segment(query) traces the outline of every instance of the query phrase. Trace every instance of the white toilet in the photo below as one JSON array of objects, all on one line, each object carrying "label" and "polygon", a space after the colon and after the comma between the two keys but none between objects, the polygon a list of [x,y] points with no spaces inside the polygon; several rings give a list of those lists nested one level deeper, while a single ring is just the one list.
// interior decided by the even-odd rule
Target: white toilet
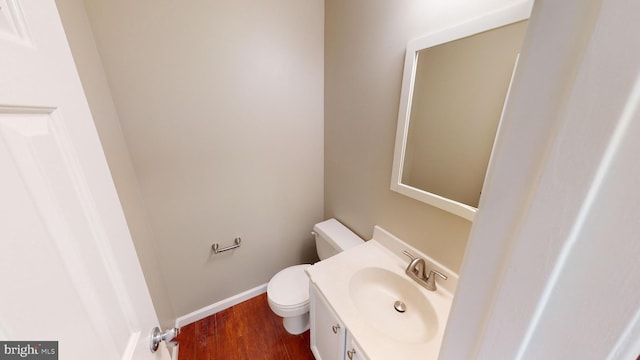
[{"label": "white toilet", "polygon": [[[311,264],[302,264],[286,268],[277,273],[268,283],[267,292],[268,303],[273,312],[283,318],[284,327],[290,334],[300,334],[309,329],[309,280],[304,271]],[[318,256],[322,260],[354,246],[362,244],[363,240],[335,219],[330,219],[317,224],[313,228]]]}]

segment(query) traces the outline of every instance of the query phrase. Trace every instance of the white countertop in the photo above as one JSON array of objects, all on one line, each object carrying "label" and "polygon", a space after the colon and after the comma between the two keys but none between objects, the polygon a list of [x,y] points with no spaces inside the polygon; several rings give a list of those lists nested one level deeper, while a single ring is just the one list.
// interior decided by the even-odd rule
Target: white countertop
[{"label": "white countertop", "polygon": [[[363,352],[371,360],[404,359],[437,359],[447,318],[449,313],[458,275],[437,263],[382,229],[376,226],[373,239],[311,266],[306,271],[312,283],[318,287]],[[410,260],[402,254],[402,250],[406,250],[415,255],[427,259],[427,269],[435,269],[450,277],[445,281],[438,280],[439,288],[435,291],[429,291],[415,283],[416,287],[424,294],[435,311],[438,324],[427,324],[427,326],[436,326],[436,332],[425,341],[419,342],[411,342],[395,339],[373,327],[360,311],[350,296],[350,282],[352,275],[362,269],[370,267],[382,268],[397,274],[413,282],[404,272]]]}]

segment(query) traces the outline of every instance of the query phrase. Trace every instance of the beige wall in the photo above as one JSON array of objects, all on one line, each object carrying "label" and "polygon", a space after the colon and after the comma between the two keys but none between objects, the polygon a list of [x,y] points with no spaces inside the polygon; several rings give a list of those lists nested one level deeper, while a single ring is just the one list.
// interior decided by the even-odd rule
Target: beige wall
[{"label": "beige wall", "polygon": [[433,0],[356,0],[350,1],[326,0],[325,15],[325,216],[336,217],[364,237],[370,238],[373,226],[378,224],[457,272],[461,264],[471,224],[466,220],[393,192],[389,189],[405,50],[408,41],[432,31],[453,25],[515,2],[506,0],[445,2]]},{"label": "beige wall", "polygon": [[118,193],[144,274],[160,323],[164,327],[172,326],[176,316],[170,303],[153,240],[153,236],[141,196],[137,179],[121,129],[117,113],[94,40],[91,29],[82,0],[57,0],[56,2],[82,83],[92,114]]},{"label": "beige wall", "polygon": [[[180,2],[162,0],[118,1],[86,0],[86,7],[149,217],[160,268],[174,313],[179,316],[265,283],[281,268],[316,258],[310,232],[312,225],[323,219],[323,4],[319,1],[269,1],[245,0],[229,2],[194,1]],[[223,247],[231,244],[237,235],[243,238],[241,249],[212,256],[210,245],[216,241]]]}]

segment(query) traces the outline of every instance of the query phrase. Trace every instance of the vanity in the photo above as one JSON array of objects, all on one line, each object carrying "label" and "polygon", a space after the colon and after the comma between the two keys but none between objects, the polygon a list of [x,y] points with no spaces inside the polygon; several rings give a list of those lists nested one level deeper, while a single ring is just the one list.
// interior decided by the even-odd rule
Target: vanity
[{"label": "vanity", "polygon": [[[437,359],[458,278],[457,274],[426,256],[377,225],[372,239],[307,268],[306,272],[310,279],[310,295],[311,349],[317,360],[368,359]],[[425,259],[427,271],[435,270],[443,274],[448,280],[436,279],[437,289],[431,292],[405,273],[411,259],[402,252],[409,252],[412,256]]]}]

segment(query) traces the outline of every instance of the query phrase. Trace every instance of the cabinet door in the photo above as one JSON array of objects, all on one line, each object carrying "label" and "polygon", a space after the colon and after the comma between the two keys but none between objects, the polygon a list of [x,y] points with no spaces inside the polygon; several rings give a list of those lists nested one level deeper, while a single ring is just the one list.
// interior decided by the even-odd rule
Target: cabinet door
[{"label": "cabinet door", "polygon": [[312,285],[310,292],[310,324],[311,330],[310,335],[311,349],[313,354],[317,360],[343,360],[345,352],[345,330],[343,325],[339,320],[318,289]]},{"label": "cabinet door", "polygon": [[345,360],[369,360],[360,349],[353,339],[350,333],[347,330],[346,339],[345,356]]}]

